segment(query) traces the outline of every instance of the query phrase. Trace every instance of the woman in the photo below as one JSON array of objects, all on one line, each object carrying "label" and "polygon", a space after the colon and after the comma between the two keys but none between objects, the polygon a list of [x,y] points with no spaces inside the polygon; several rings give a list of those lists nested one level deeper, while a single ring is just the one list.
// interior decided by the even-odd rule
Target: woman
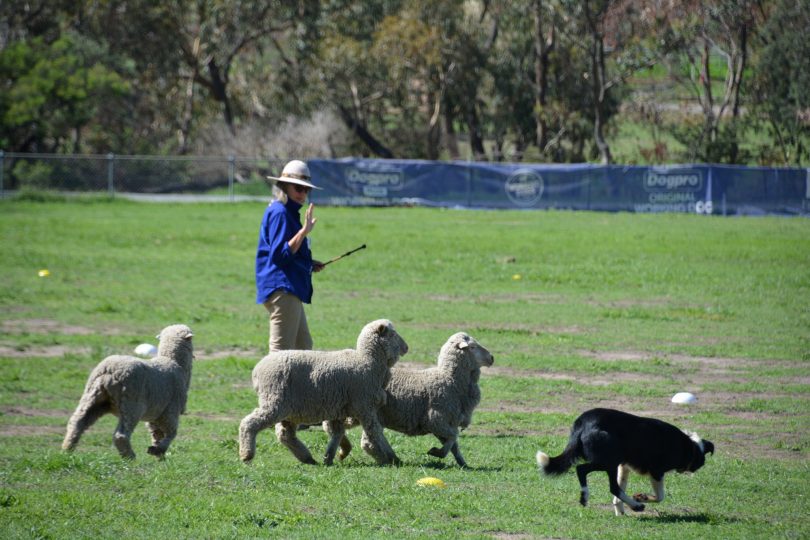
[{"label": "woman", "polygon": [[291,349],[311,349],[313,344],[302,303],[310,303],[313,291],[311,274],[323,269],[325,265],[312,259],[308,236],[312,231],[317,221],[313,214],[313,205],[309,203],[302,226],[299,212],[305,203],[311,189],[321,189],[311,183],[308,166],[303,161],[293,160],[286,164],[280,177],[266,177],[275,183],[276,199],[266,208],[261,224],[255,266],[257,294],[256,301],[264,306],[269,313],[269,352]]}]

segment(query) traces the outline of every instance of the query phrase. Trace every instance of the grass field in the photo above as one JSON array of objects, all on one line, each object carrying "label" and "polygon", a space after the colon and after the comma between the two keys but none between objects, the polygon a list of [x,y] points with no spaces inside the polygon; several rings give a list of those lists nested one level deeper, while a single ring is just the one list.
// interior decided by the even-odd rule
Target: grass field
[{"label": "grass field", "polygon": [[[435,440],[386,432],[404,466],[379,467],[359,449],[359,430],[349,432],[356,449],[346,461],[331,467],[300,465],[268,430],[259,435],[257,456],[250,466],[238,461],[236,439],[239,420],[256,406],[249,373],[266,348],[268,323],[261,307],[254,304],[253,256],[263,204],[155,204],[82,199],[67,201],[1,201],[0,212],[0,536],[4,538],[242,538],[246,537],[353,538],[407,537],[540,538],[807,538],[810,534],[810,221],[803,219],[544,212],[318,208],[312,246],[317,258],[326,259],[366,242],[368,248],[315,275],[315,298],[307,313],[317,349],[351,348],[361,327],[371,319],[390,318],[412,348],[403,361],[416,368],[433,363],[440,346],[454,331],[467,331],[493,352],[496,364],[481,374],[482,402],[459,442],[471,469],[425,455]],[[533,459],[538,447],[555,454],[564,447],[570,423],[582,410],[606,405],[671,421],[716,443],[717,452],[696,475],[667,475],[667,500],[638,514],[614,518],[605,475],[591,475],[591,506],[582,509],[574,472],[557,479],[540,478]],[[123,462],[110,444],[116,418],[106,416],[87,432],[73,455],[59,451],[66,421],[77,402],[90,369],[106,354],[130,353],[138,343],[152,342],[160,328],[179,321],[194,328],[196,357],[187,412],[165,461],[147,456],[148,432],[140,425],[133,436],[137,459]],[[312,428],[301,435],[317,457],[325,450],[326,435]],[[419,487],[414,482],[423,476],[437,476],[449,485],[444,490]],[[673,405],[669,399],[678,390],[697,394],[696,405]],[[633,475],[628,491],[648,491],[647,481]]]}]

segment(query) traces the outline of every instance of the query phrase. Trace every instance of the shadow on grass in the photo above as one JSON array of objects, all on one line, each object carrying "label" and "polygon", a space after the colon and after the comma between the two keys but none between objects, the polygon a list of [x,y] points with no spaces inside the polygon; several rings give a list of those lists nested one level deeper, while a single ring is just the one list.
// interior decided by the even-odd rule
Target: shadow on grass
[{"label": "shadow on grass", "polygon": [[639,516],[638,519],[646,521],[651,521],[659,523],[694,523],[703,524],[734,523],[740,521],[735,518],[702,512],[694,513],[677,514],[671,513],[659,513],[655,515],[649,515]]},{"label": "shadow on grass", "polygon": [[455,463],[451,464],[439,462],[427,462],[425,463],[414,464],[414,465],[428,469],[441,470],[452,470],[457,469],[466,471],[489,472],[499,472],[503,470],[503,467],[491,467],[483,466],[479,467],[469,466],[461,468]]}]

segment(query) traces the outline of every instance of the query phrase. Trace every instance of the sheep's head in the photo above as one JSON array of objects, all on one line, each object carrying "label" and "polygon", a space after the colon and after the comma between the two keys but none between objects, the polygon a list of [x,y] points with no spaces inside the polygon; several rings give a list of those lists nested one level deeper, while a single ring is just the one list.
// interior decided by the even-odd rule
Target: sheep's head
[{"label": "sheep's head", "polygon": [[440,366],[450,365],[467,368],[471,370],[475,370],[485,366],[491,366],[494,362],[494,358],[492,354],[472,337],[462,331],[451,336],[443,346],[440,352],[438,362]]},{"label": "sheep's head", "polygon": [[158,350],[158,355],[169,358],[175,357],[177,353],[184,352],[192,353],[193,349],[192,340],[193,334],[191,330],[187,325],[177,324],[165,328],[156,336],[159,341]]},{"label": "sheep's head", "polygon": [[382,354],[388,367],[392,366],[398,361],[399,357],[408,352],[408,345],[404,340],[396,331],[391,321],[386,319],[380,319],[369,323],[364,327],[358,338],[357,347],[358,351],[368,351],[378,355]]}]

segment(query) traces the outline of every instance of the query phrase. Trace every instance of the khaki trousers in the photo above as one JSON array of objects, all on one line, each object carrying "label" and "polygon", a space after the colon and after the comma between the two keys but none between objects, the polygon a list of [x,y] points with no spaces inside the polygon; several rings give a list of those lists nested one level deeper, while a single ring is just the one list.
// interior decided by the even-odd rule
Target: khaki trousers
[{"label": "khaki trousers", "polygon": [[298,297],[284,290],[277,290],[263,304],[269,313],[269,352],[284,350],[312,350],[313,342],[308,327],[303,305]]}]

